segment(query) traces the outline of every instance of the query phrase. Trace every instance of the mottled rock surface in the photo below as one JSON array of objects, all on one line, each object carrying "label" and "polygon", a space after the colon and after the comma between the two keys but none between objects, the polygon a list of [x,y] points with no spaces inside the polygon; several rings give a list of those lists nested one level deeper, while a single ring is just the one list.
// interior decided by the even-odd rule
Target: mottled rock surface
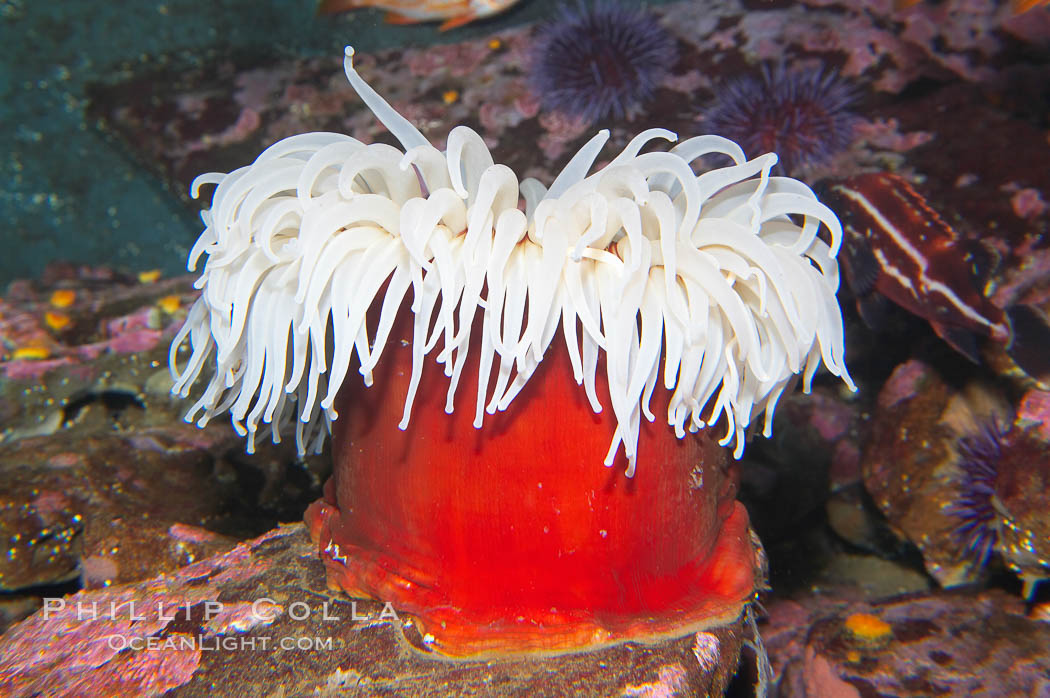
[{"label": "mottled rock surface", "polygon": [[[192,295],[189,278],[162,280],[129,278],[99,269],[58,266],[38,281],[18,283],[5,297],[0,327],[9,350],[0,359],[0,405],[6,413],[0,447],[0,537],[6,544],[0,563],[0,585],[8,594],[0,611],[0,695],[156,695],[174,689],[173,695],[214,695],[216,685],[244,694],[327,692],[402,695],[521,695],[547,691],[585,695],[687,695],[722,692],[734,673],[745,631],[741,623],[654,646],[623,645],[592,653],[530,660],[451,663],[409,648],[400,624],[379,616],[382,605],[357,601],[358,621],[351,618],[355,602],[325,590],[323,568],[301,526],[279,529],[248,543],[237,544],[269,522],[298,520],[305,505],[318,495],[319,471],[302,467],[287,444],[280,448],[264,445],[251,457],[224,419],[203,430],[180,419],[188,403],[171,398],[166,348]],[[282,608],[273,622],[250,617],[250,602],[268,596]],[[155,644],[197,637],[198,645],[159,650]],[[205,618],[209,600],[225,603],[227,612]],[[334,625],[321,614],[324,602],[346,621]],[[409,620],[405,618],[406,637],[423,647]],[[126,643],[153,642],[153,649],[127,650]],[[118,619],[103,619],[111,602],[118,606]],[[49,313],[60,313],[70,321],[58,328]],[[298,647],[318,637],[321,649]],[[310,611],[302,621],[290,617],[304,608]],[[273,644],[290,637],[291,649]]]},{"label": "mottled rock surface", "polygon": [[167,366],[168,343],[184,317],[185,302],[194,295],[189,277],[166,280],[128,278],[107,270],[55,265],[39,281],[15,283],[0,302],[0,333],[7,349],[0,357],[0,471],[4,485],[0,490],[0,590],[9,591],[73,582],[89,588],[144,579],[233,546],[238,540],[268,529],[279,520],[294,521],[319,490],[320,478],[297,463],[293,447],[265,447],[253,456],[244,455],[242,442],[224,422],[203,431],[181,419],[187,405],[170,395],[171,380]]},{"label": "mottled rock surface", "polygon": [[[142,619],[71,625],[63,643],[53,637],[67,617],[36,615],[0,638],[0,693],[137,695],[293,694],[408,695],[662,695],[720,693],[742,640],[736,627],[653,647],[626,645],[591,654],[537,660],[451,664],[412,651],[379,606],[358,602],[361,619],[332,625],[320,615],[323,603],[346,619],[352,601],[325,590],[321,566],[299,527],[282,528],[238,546],[281,521],[295,521],[315,494],[324,465],[303,468],[288,450],[265,449],[251,458],[223,419],[201,431],[180,421],[186,406],[168,396],[167,345],[194,296],[191,277],[162,278],[56,263],[39,280],[14,282],[0,299],[0,605],[0,630],[31,614],[47,598],[88,588],[65,601],[153,603]],[[774,591],[765,632],[782,695],[1046,695],[1047,601],[1035,587],[1030,621],[1019,604],[1024,592],[1004,567],[1031,581],[1045,576],[1049,558],[1050,400],[994,343],[984,343],[981,366],[964,363],[923,322],[900,311],[873,329],[860,324],[844,287],[848,363],[861,391],[850,397],[818,380],[813,396],[784,396],[771,442],[752,442],[744,464],[744,495],[771,552]],[[357,55],[361,73],[438,146],[456,123],[478,129],[499,161],[546,182],[599,126],[611,128],[610,154],[647,126],[670,128],[685,137],[705,132],[705,113],[727,82],[779,61],[837,70],[858,89],[858,138],[846,152],[803,178],[809,183],[882,169],[906,176],[952,226],[989,249],[980,289],[999,307],[1050,308],[1050,189],[1046,50],[1050,12],[1013,17],[1002,2],[923,2],[899,12],[889,0],[806,0],[802,2],[681,2],[657,10],[679,41],[680,59],[638,117],[593,125],[542,110],[524,72],[532,28],[515,28],[461,43]],[[67,107],[85,129],[97,124],[165,185],[170,205],[194,220],[203,203],[187,201],[188,183],[200,172],[241,167],[278,138],[310,130],[337,130],[367,141],[391,139],[345,83],[337,44],[330,55],[236,57],[207,51],[185,66],[174,57],[124,66],[102,84],[78,85],[75,99],[55,91],[54,112]],[[1009,420],[1003,447],[1012,450],[996,480],[995,554],[983,565],[955,534],[960,520],[949,512],[961,495],[958,443],[994,412]],[[26,176],[14,191],[27,204],[48,212],[64,237],[83,209],[76,197]],[[212,646],[160,652],[111,649],[107,634],[126,640],[204,638]],[[45,145],[69,160],[65,139],[38,136],[33,126],[9,160],[11,169],[34,162]],[[333,639],[332,649],[260,648],[263,638]],[[273,620],[251,619],[249,601],[268,594],[281,609]],[[157,242],[181,261],[194,235]],[[99,198],[115,224],[132,207]],[[188,604],[190,615],[163,621],[155,611],[158,601],[167,615]],[[204,619],[209,600],[222,600],[226,612]],[[950,595],[928,587],[976,582]],[[296,601],[312,612],[302,621],[290,617]],[[115,262],[135,260],[129,241]],[[43,231],[19,230],[26,245]],[[113,240],[114,231],[83,231]]]},{"label": "mottled rock surface", "polygon": [[[871,170],[895,170],[923,181],[925,194],[965,233],[986,236],[1004,256],[1004,271],[1022,264],[1026,252],[1046,250],[1044,234],[1050,226],[1050,174],[1044,166],[1050,147],[1035,121],[1045,112],[1046,96],[1033,87],[1047,80],[1047,68],[1020,59],[1050,33],[1046,25],[1012,21],[1009,8],[993,2],[974,2],[952,13],[936,3],[921,3],[900,13],[887,1],[813,0],[767,4],[721,0],[673,3],[652,8],[678,40],[679,59],[635,119],[611,118],[599,124],[544,109],[528,83],[529,50],[536,27],[518,27],[464,42],[356,55],[357,68],[371,85],[440,148],[451,127],[462,123],[479,131],[498,161],[546,183],[599,127],[611,129],[610,153],[647,127],[668,128],[684,138],[705,133],[705,116],[730,80],[758,74],[761,65],[786,61],[789,67],[825,66],[837,70],[859,90],[855,111],[862,117],[852,147],[832,162],[804,175],[807,183]],[[228,59],[178,70],[168,67],[96,88],[90,111],[183,198],[197,174],[243,166],[274,141],[301,132],[332,130],[369,142],[392,139],[345,83],[339,51],[328,57],[245,62]],[[975,147],[970,133],[979,123],[982,147]],[[1026,23],[1031,31],[1020,37],[1013,29]],[[1010,157],[988,158],[988,152],[1011,153]]]},{"label": "mottled rock surface", "polygon": [[895,696],[902,698],[925,696],[1050,696],[1050,655],[1045,651],[1050,641],[1050,623],[1026,617],[1017,597],[992,589],[976,595],[941,591],[870,603],[815,596],[770,605],[770,623],[764,627],[765,642],[779,678],[779,697],[788,698]]},{"label": "mottled rock surface", "polygon": [[[986,382],[972,381],[960,388],[953,387],[932,367],[914,360],[898,367],[880,393],[868,445],[863,455],[865,486],[893,529],[920,549],[928,572],[944,587],[975,581],[987,572],[986,563],[1001,560],[1025,582],[1024,596],[1033,594],[1035,582],[1050,576],[1050,506],[1046,495],[1050,472],[1050,446],[1045,438],[1043,413],[1044,393],[1030,390],[1020,402],[1017,417],[1003,391]],[[975,483],[972,474],[976,463],[979,476]],[[990,561],[983,550],[985,544],[992,556]]]},{"label": "mottled rock surface", "polygon": [[982,422],[1010,412],[1004,399],[986,384],[972,383],[962,390],[952,386],[933,368],[918,361],[911,361],[898,367],[880,392],[871,430],[871,437],[862,457],[866,489],[894,529],[921,551],[928,572],[943,585],[950,586],[973,581],[981,572],[983,561],[966,549],[965,541],[956,534],[962,521],[949,511],[963,489],[959,447],[960,439],[976,432]]},{"label": "mottled rock surface", "polygon": [[610,696],[680,696],[721,694],[732,677],[746,631],[742,622],[654,645],[624,644],[597,651],[543,658],[452,662],[427,654],[410,620],[376,602],[354,601],[326,590],[324,570],[302,524],[281,527],[225,552],[137,584],[84,592],[51,601],[41,610],[0,638],[0,696],[73,696],[85,694],[120,696],[197,696],[234,695],[397,695],[435,698],[452,695],[509,696],[543,695]]}]

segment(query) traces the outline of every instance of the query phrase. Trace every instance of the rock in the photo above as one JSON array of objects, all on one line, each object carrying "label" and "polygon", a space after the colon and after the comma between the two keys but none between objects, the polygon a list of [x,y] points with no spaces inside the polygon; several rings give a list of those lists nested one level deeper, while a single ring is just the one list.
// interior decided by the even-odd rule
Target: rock
[{"label": "rock", "polygon": [[333,596],[325,587],[325,572],[303,525],[283,526],[217,555],[139,583],[89,591],[45,601],[45,607],[0,637],[0,683],[13,695],[73,696],[87,691],[100,695],[129,696],[209,696],[229,690],[241,695],[333,695],[354,692],[419,696],[480,695],[676,696],[722,694],[735,671],[745,632],[743,619],[723,627],[652,645],[627,643],[596,651],[547,657],[455,662],[431,656],[412,647],[413,622],[380,603]]},{"label": "rock", "polygon": [[928,572],[945,587],[978,580],[993,552],[1001,556],[1006,565],[1023,580],[1025,597],[1031,597],[1037,582],[1050,576],[1050,524],[1045,513],[1050,509],[1050,441],[1045,437],[1045,393],[1032,389],[1021,400],[1014,418],[1011,407],[997,390],[976,381],[959,390],[951,387],[930,367],[915,361],[900,366],[880,393],[870,441],[865,451],[865,485],[893,528],[920,549]]},{"label": "rock", "polygon": [[1050,656],[1044,651],[1050,641],[1050,624],[1025,617],[1020,601],[1001,590],[990,590],[974,595],[940,591],[928,594],[904,596],[878,603],[841,602],[819,597],[770,604],[770,627],[763,629],[774,668],[778,670],[777,694],[783,698],[814,698],[818,696],[897,696],[901,698],[936,695],[1003,696],[1050,696]]},{"label": "rock", "polygon": [[1002,437],[994,471],[994,488],[991,505],[995,513],[993,523],[995,535],[994,548],[1004,559],[1008,567],[1023,580],[1025,598],[1031,598],[1036,583],[1050,577],[1050,484],[1050,439],[1047,434],[1046,393],[1032,390],[1022,398],[1013,426]]},{"label": "rock", "polygon": [[[73,436],[65,439],[37,437],[19,440],[0,448],[0,469],[9,480],[0,511],[0,538],[8,542],[7,554],[0,559],[0,585],[5,591],[59,583],[83,576],[83,585],[90,587],[140,579],[180,565],[235,542],[220,536],[186,542],[168,535],[169,528],[178,523],[200,525],[220,513],[227,499],[217,487],[204,485],[214,472],[214,462],[205,450],[186,448],[176,437],[179,428],[142,433],[130,438],[118,435]],[[147,439],[155,448],[140,448]]]},{"label": "rock", "polygon": [[[181,419],[187,405],[171,396],[167,365],[168,343],[183,318],[185,301],[193,296],[189,277],[168,280],[136,279],[99,269],[54,265],[44,280],[14,284],[0,303],[0,332],[13,351],[0,357],[0,471],[5,485],[0,491],[0,539],[5,543],[0,562],[0,591],[28,590],[39,586],[78,582],[89,588],[144,579],[233,546],[236,540],[263,532],[282,520],[297,520],[306,504],[318,495],[320,478],[301,466],[290,443],[277,448],[267,444],[251,457],[243,453],[243,443],[228,425],[217,424],[205,432]],[[59,311],[69,318],[70,326],[57,331],[47,313]],[[49,359],[18,351],[33,346],[47,349]],[[162,314],[162,330],[148,327]]]},{"label": "rock", "polygon": [[870,435],[862,457],[865,487],[894,530],[917,547],[921,553],[928,573],[945,587],[974,581],[982,571],[984,560],[968,547],[968,540],[959,532],[964,520],[952,513],[952,508],[963,496],[963,481],[960,467],[960,439],[978,433],[982,425],[1011,412],[1005,400],[992,388],[975,381],[961,391],[951,387],[932,367],[915,360],[898,366],[880,392]]}]

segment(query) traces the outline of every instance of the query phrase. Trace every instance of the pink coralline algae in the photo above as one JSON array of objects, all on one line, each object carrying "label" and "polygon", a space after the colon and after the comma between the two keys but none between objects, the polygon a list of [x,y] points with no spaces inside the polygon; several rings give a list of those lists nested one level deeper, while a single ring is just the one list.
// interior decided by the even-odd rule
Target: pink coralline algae
[{"label": "pink coralline algae", "polygon": [[159,330],[146,329],[116,336],[103,344],[104,349],[116,353],[134,353],[147,351],[158,345],[164,336],[163,332]]},{"label": "pink coralline algae", "polygon": [[900,132],[900,126],[897,118],[869,120],[860,119],[855,127],[857,137],[879,148],[899,152],[904,152],[931,141],[934,135],[929,132],[923,131]]},{"label": "pink coralline algae", "polygon": [[632,698],[670,698],[681,695],[687,687],[687,675],[685,669],[680,665],[665,665],[659,668],[657,681],[640,685],[629,685],[625,687],[623,695]]},{"label": "pink coralline algae", "polygon": [[854,484],[860,481],[862,477],[861,466],[861,453],[859,447],[852,439],[842,439],[835,444],[832,456],[832,460],[829,471],[829,480],[833,487],[839,487]]},{"label": "pink coralline algae", "polygon": [[[148,594],[135,590],[83,592],[67,600],[54,600],[41,611],[17,626],[0,638],[0,685],[8,687],[11,695],[83,696],[86,686],[102,681],[125,690],[104,695],[158,695],[189,680],[200,662],[200,650],[172,655],[165,652],[138,652],[121,656],[121,652],[132,640],[142,641],[161,632],[174,618],[180,608],[188,608],[207,599],[203,589],[188,589],[174,593],[158,586]],[[167,673],[157,673],[157,669],[166,669]]]},{"label": "pink coralline algae", "polygon": [[996,245],[1001,253],[1008,253],[1012,251],[1019,261],[1007,270],[996,284],[990,299],[998,306],[1007,307],[1020,303],[1044,303],[1050,296],[1050,290],[1047,286],[1050,279],[1050,251],[1043,247],[1042,236],[1030,235],[1020,244],[1011,249],[1003,245]]},{"label": "pink coralline algae", "polygon": [[486,134],[499,134],[518,126],[523,120],[535,117],[539,110],[539,101],[528,89],[523,79],[516,79],[511,81],[510,89],[504,99],[495,99],[482,102],[478,108],[478,118]]},{"label": "pink coralline algae", "polygon": [[44,491],[37,495],[33,500],[32,505],[41,516],[47,519],[60,515],[72,505],[70,501],[63,493],[52,491]]},{"label": "pink coralline algae", "polygon": [[104,341],[81,345],[75,347],[75,356],[87,360],[93,360],[107,352],[122,354],[148,351],[158,345],[164,335],[163,331],[151,329],[140,329],[127,332],[121,332]]},{"label": "pink coralline algae", "polygon": [[47,360],[25,359],[16,359],[5,362],[0,362],[0,369],[7,378],[15,380],[35,380],[47,372],[74,363],[70,358],[60,358]]},{"label": "pink coralline algae", "polygon": [[204,623],[204,627],[208,634],[221,635],[231,631],[240,633],[247,632],[253,628],[269,624],[283,610],[271,604],[266,604],[265,612],[258,603],[250,602],[223,603],[220,610]]},{"label": "pink coralline algae", "polygon": [[1033,43],[1045,42],[1050,40],[1050,12],[1042,11],[1034,11],[1012,16],[1003,21],[1002,26],[1003,30],[1023,40]]},{"label": "pink coralline algae", "polygon": [[[824,64],[862,89],[898,93],[918,79],[929,78],[937,84],[960,73],[975,80],[978,65],[1000,67],[1000,58],[1024,49],[1020,40],[998,29],[1010,12],[989,2],[924,2],[901,13],[894,10],[892,0],[811,0],[800,4],[759,3],[746,6],[731,0],[717,3],[672,3],[650,9],[676,40],[679,57],[658,84],[651,103],[628,129],[626,120],[606,119],[600,126],[609,128],[613,144],[648,126],[669,128],[683,138],[706,132],[704,121],[694,118],[708,109],[715,94],[714,83],[757,70],[763,61],[784,62],[788,69]],[[340,131],[367,143],[391,138],[332,76],[338,72],[329,60],[299,58],[237,73],[225,62],[205,67],[195,79],[192,95],[174,95],[141,81],[103,91],[96,112],[145,159],[158,164],[172,190],[185,191],[193,177],[205,170],[220,170],[246,152],[257,152],[279,138],[310,131]],[[536,31],[529,26],[455,44],[358,55],[358,70],[436,145],[443,148],[444,135],[456,124],[480,124],[479,132],[500,160],[518,172],[548,181],[564,156],[592,129],[568,128],[567,120],[540,121],[537,96],[522,88]],[[872,102],[862,93],[857,109],[872,125],[858,124],[859,143],[810,178],[839,177],[876,169],[921,173],[935,181],[942,178],[931,166],[934,148],[916,154],[929,139],[965,141],[943,131],[951,127],[926,118],[937,105],[925,104],[919,94],[903,93],[900,100]],[[257,114],[261,122],[254,132],[236,128],[247,109]],[[975,85],[967,85],[966,103],[984,104]],[[242,134],[238,143],[223,142],[228,133]],[[1040,188],[1040,181],[1026,177],[1026,186]],[[1030,23],[1046,12],[1025,13]],[[194,144],[207,144],[207,150],[190,152]],[[974,191],[973,200],[985,200],[984,191]],[[998,185],[982,170],[990,188]],[[900,36],[911,25],[910,39]],[[544,156],[535,154],[538,139]],[[1006,143],[996,147],[1018,152]],[[938,155],[939,160],[964,161]]]},{"label": "pink coralline algae", "polygon": [[[147,351],[159,345],[163,338],[173,336],[183,317],[183,293],[192,298],[188,279],[174,279],[148,283],[111,276],[89,286],[86,282],[93,276],[103,275],[99,270],[79,268],[72,271],[74,278],[51,283],[12,284],[5,298],[0,298],[0,376],[15,380],[34,380],[55,369],[65,366],[74,367],[94,360],[105,354],[127,354]],[[69,283],[78,288],[68,306],[54,307],[48,298],[58,291],[70,291]],[[158,307],[159,301],[169,297],[176,308],[171,312]]]},{"label": "pink coralline algae", "polygon": [[405,51],[403,59],[413,77],[420,78],[430,77],[436,73],[446,73],[453,77],[465,77],[477,70],[485,60],[489,58],[493,51],[489,39],[443,45],[429,46],[425,48]]},{"label": "pink coralline algae", "polygon": [[200,141],[191,145],[190,151],[207,149],[219,145],[225,145],[242,141],[247,135],[258,129],[261,123],[261,119],[258,112],[250,108],[243,108],[236,122],[228,128],[204,141]]},{"label": "pink coralline algae", "polygon": [[175,577],[181,580],[191,580],[207,577],[214,580],[220,578],[246,580],[257,576],[269,568],[269,562],[252,559],[252,551],[265,543],[291,534],[290,528],[277,528],[257,538],[239,544],[229,551],[212,556],[181,568],[174,573]]},{"label": "pink coralline algae", "polygon": [[93,555],[80,559],[81,583],[87,588],[98,588],[109,586],[111,580],[118,578],[121,571],[120,567],[114,559]]},{"label": "pink coralline algae", "polygon": [[[189,682],[201,665],[202,650],[232,633],[243,633],[271,623],[283,612],[278,606],[268,606],[263,613],[253,601],[217,600],[222,582],[242,583],[259,575],[262,568],[253,552],[268,542],[290,534],[293,529],[280,528],[237,546],[234,550],[208,558],[168,576],[157,577],[137,585],[82,592],[66,597],[46,600],[44,608],[0,637],[0,696],[46,695],[52,697],[95,695],[118,696],[157,696]],[[200,627],[196,634],[187,634],[185,628]]]},{"label": "pink coralline algae", "polygon": [[531,118],[536,116],[539,112],[540,106],[540,102],[538,98],[530,92],[525,92],[517,97],[514,101],[515,106],[523,118]]},{"label": "pink coralline algae", "polygon": [[[917,77],[942,74],[946,70],[970,81],[984,81],[994,76],[994,70],[986,65],[1003,47],[998,29],[1011,19],[1012,12],[1006,3],[981,0],[936,3],[922,2],[899,12],[891,2],[870,2],[866,0],[804,0],[809,9],[802,7],[747,14],[743,21],[748,49],[762,59],[786,55],[793,45],[818,53],[841,52],[847,59],[841,73],[847,77],[874,73],[874,86],[882,91],[898,92]],[[834,4],[840,11],[829,15],[823,8]]]},{"label": "pink coralline algae", "polygon": [[1050,443],[1050,392],[1039,390],[1030,390],[1022,398],[1017,409],[1017,422],[1024,427],[1034,429],[1043,441]]},{"label": "pink coralline algae", "polygon": [[899,403],[916,395],[920,389],[922,380],[926,377],[929,368],[920,361],[912,360],[900,365],[896,368],[879,393],[878,402],[880,408],[887,409],[894,407]]},{"label": "pink coralline algae", "polygon": [[545,130],[544,134],[540,136],[538,145],[548,160],[556,160],[583,134],[589,131],[591,127],[590,122],[582,118],[570,116],[558,111],[543,112],[538,119]]},{"label": "pink coralline algae", "polygon": [[200,650],[182,646],[183,640],[190,641],[191,637],[181,633],[173,633],[165,639],[171,646],[165,645],[164,651],[153,651],[139,652],[137,656],[112,661],[111,671],[107,671],[101,676],[80,674],[71,678],[68,684],[53,686],[56,681],[52,679],[45,680],[45,685],[52,684],[52,691],[46,695],[55,696],[67,695],[72,696],[101,695],[113,697],[137,697],[158,696],[189,681],[201,662]]},{"label": "pink coralline algae", "polygon": [[[774,601],[770,606],[770,624],[765,631],[771,660],[777,671],[777,693],[781,696],[836,696],[890,696],[913,698],[941,695],[994,696],[1046,696],[1050,690],[1050,658],[1045,651],[1050,625],[1026,618],[1020,604],[999,589],[972,595],[941,592],[905,595],[869,604],[829,599],[825,589],[795,601]],[[871,615],[887,625],[892,634],[879,644],[848,631],[850,620]]]},{"label": "pink coralline algae", "polygon": [[812,414],[810,422],[822,438],[830,442],[836,442],[847,433],[856,416],[849,405],[826,394],[819,392],[814,392],[808,399],[812,406]]},{"label": "pink coralline algae", "polygon": [[168,532],[171,537],[180,541],[194,543],[211,543],[216,542],[220,539],[218,535],[206,529],[179,523],[177,523],[168,528]]},{"label": "pink coralline algae", "polygon": [[84,464],[84,459],[81,454],[71,453],[62,453],[54,456],[48,460],[48,465],[53,468],[66,468],[78,466]]},{"label": "pink coralline algae", "polygon": [[1011,198],[1011,202],[1013,209],[1018,216],[1025,219],[1034,218],[1042,215],[1047,211],[1048,205],[1043,199],[1040,191],[1034,188],[1029,187],[1016,190]]}]

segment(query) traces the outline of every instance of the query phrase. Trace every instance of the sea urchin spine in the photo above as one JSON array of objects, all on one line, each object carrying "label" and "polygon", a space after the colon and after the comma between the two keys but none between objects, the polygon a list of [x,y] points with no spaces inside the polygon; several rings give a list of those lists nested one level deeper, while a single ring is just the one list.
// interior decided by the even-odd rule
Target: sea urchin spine
[{"label": "sea urchin spine", "polygon": [[737,142],[752,156],[768,152],[777,152],[785,172],[792,173],[799,167],[823,164],[836,154],[849,146],[853,139],[857,117],[849,111],[856,99],[856,93],[837,73],[820,68],[788,70],[782,64],[774,68],[764,66],[760,77],[747,76],[728,82],[720,89],[716,103],[704,118],[705,130],[721,134]]},{"label": "sea urchin spine", "polygon": [[958,466],[961,471],[959,498],[945,511],[961,520],[953,532],[954,537],[976,561],[978,567],[983,566],[993,550],[997,537],[995,522],[997,515],[993,501],[997,474],[997,463],[1002,454],[1002,440],[1006,432],[996,419],[981,424],[978,432],[961,440],[959,445],[960,461]]},{"label": "sea urchin spine", "polygon": [[592,121],[612,116],[618,118],[629,116],[651,97],[655,88],[675,62],[677,53],[674,39],[649,10],[611,2],[600,1],[590,5],[580,2],[575,7],[563,6],[556,18],[540,28],[532,53],[530,80],[533,90],[539,95],[544,108]]}]

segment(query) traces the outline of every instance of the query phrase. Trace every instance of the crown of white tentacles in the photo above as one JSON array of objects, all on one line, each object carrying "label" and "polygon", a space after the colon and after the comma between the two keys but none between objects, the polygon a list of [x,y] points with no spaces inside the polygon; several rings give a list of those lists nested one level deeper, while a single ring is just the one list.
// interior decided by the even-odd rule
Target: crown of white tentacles
[{"label": "crown of white tentacles", "polygon": [[[175,393],[185,396],[214,351],[215,373],[186,418],[202,424],[226,410],[251,451],[259,424],[269,425],[276,442],[282,418],[296,417],[299,452],[319,448],[335,414],[332,404],[356,354],[365,383],[369,385],[398,311],[409,293],[414,320],[411,382],[400,427],[406,428],[426,355],[433,354],[450,379],[446,409],[450,412],[473,334],[480,333],[475,426],[480,427],[485,413],[505,409],[529,380],[558,334],[595,412],[602,410],[595,386],[599,354],[604,351],[609,396],[617,428],[605,462],[611,464],[621,444],[633,474],[641,416],[654,421],[648,402],[658,384],[672,392],[666,418],[679,437],[725,418],[724,446],[735,440],[735,456],[742,454],[745,427],[764,410],[766,436],[777,400],[799,371],[806,389],[821,362],[853,388],[843,360],[842,320],[837,300],[840,223],[804,183],[770,175],[775,153],[748,160],[737,144],[712,134],[688,139],[663,152],[640,152],[654,140],[676,141],[676,134],[657,128],[640,133],[606,167],[588,175],[609,134],[601,130],[575,155],[548,189],[495,163],[479,134],[461,125],[452,130],[441,153],[359,77],[347,47],[344,67],[352,87],[405,148],[363,143],[339,133],[312,133],[286,138],[267,149],[250,165],[228,174],[204,174],[192,184],[217,183],[203,233],[190,253],[189,268],[208,255],[198,286],[203,291],[170,349]],[[733,164],[696,173],[696,161],[711,153]],[[178,350],[188,337],[193,352],[181,371],[175,366]],[[379,311],[377,326],[368,328],[365,313],[374,305]]]}]

